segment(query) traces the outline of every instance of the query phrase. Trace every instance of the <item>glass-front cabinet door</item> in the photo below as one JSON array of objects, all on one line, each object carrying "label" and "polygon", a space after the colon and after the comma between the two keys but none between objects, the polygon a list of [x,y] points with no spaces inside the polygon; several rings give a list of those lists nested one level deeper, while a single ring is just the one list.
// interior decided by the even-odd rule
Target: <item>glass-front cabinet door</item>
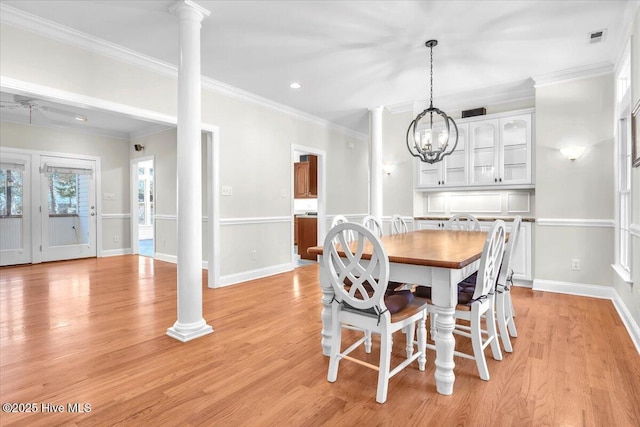
[{"label": "glass-front cabinet door", "polygon": [[458,129],[458,142],[456,148],[453,153],[444,159],[444,164],[442,181],[444,186],[453,187],[464,186],[468,184],[467,179],[467,159],[466,155],[467,137],[467,125],[465,124],[457,125]]},{"label": "glass-front cabinet door", "polygon": [[497,183],[498,155],[498,119],[486,120],[469,123],[470,145],[470,185],[491,185]]},{"label": "glass-front cabinet door", "polygon": [[500,175],[503,184],[524,184],[531,183],[531,114],[500,118],[500,125],[502,152],[502,171]]}]

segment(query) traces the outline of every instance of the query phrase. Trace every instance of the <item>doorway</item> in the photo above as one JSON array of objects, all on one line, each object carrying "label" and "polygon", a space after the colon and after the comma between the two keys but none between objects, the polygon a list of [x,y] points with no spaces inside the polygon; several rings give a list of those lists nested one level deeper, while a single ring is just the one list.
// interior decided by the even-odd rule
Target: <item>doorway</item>
[{"label": "doorway", "polygon": [[155,192],[154,187],[154,158],[138,161],[135,168],[137,176],[135,193],[136,197],[137,236],[138,248],[138,254],[142,256],[150,257],[154,258],[155,248],[154,214],[155,216],[154,196]]},{"label": "doorway", "polygon": [[41,248],[42,262],[91,257],[96,257],[96,208],[95,161],[69,158],[41,156],[40,165],[40,173],[41,177],[40,190],[41,227],[42,241]]},{"label": "doorway", "polygon": [[304,259],[308,247],[316,245],[324,240],[326,226],[325,222],[326,202],[326,153],[322,150],[311,147],[292,145],[291,157],[292,161],[292,198],[291,202],[292,228],[292,266],[300,266],[316,261]]}]

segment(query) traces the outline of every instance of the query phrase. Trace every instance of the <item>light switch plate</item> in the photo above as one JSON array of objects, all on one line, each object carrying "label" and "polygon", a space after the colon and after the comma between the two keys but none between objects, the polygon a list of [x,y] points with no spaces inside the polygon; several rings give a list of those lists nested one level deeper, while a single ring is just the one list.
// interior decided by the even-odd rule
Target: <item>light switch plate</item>
[{"label": "light switch plate", "polygon": [[230,186],[222,186],[221,193],[221,195],[226,196],[231,196],[232,194],[232,187]]}]

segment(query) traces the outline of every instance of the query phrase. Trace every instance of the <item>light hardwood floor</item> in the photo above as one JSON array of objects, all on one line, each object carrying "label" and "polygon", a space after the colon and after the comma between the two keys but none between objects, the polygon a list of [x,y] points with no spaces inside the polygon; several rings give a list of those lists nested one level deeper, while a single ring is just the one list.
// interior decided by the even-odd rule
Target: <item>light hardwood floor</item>
[{"label": "light hardwood floor", "polygon": [[[176,319],[176,265],[143,257],[121,256],[0,269],[0,399],[2,403],[35,403],[39,413],[0,413],[0,425],[133,425],[300,426],[331,425],[537,426],[548,425],[597,426],[638,426],[640,418],[640,358],[610,301],[539,292],[517,287],[513,291],[519,337],[514,340],[514,352],[495,362],[487,349],[491,381],[480,381],[473,361],[456,358],[456,381],[453,396],[442,396],[435,392],[433,353],[429,351],[427,371],[421,373],[414,364],[390,380],[388,401],[382,405],[375,403],[377,373],[347,361],[341,363],[337,383],[326,382],[328,359],[320,353],[320,294],[317,265],[302,267],[292,272],[215,290],[204,288],[204,317],[216,332],[188,343],[179,343],[164,334]],[[89,413],[68,413],[69,403],[91,404]],[[64,413],[42,413],[47,404],[64,405]],[[394,355],[403,354],[404,337],[397,336]],[[376,340],[370,360],[376,361],[378,348]]]}]

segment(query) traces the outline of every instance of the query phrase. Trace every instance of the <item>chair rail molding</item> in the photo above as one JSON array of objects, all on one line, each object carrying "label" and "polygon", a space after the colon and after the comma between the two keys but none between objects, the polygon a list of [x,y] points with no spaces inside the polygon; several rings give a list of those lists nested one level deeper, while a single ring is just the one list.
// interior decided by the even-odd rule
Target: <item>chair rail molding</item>
[{"label": "chair rail molding", "polygon": [[636,224],[632,224],[629,228],[630,231],[633,236],[638,237],[640,238],[640,225]]},{"label": "chair rail molding", "polygon": [[271,216],[269,217],[247,217],[225,218],[220,218],[220,225],[223,226],[234,225],[255,224],[278,223],[288,222],[292,222],[293,218],[290,216]]},{"label": "chair rail molding", "polygon": [[635,346],[638,353],[640,354],[640,326],[634,319],[632,315],[625,305],[615,288],[611,286],[607,286],[556,281],[552,280],[534,279],[533,284],[533,290],[538,291],[551,292],[611,300],[629,334],[631,339]]},{"label": "chair rail molding", "polygon": [[131,218],[131,214],[127,213],[104,213],[100,216],[104,219],[129,219]]},{"label": "chair rail molding", "polygon": [[580,219],[558,218],[536,218],[536,224],[540,226],[551,226],[574,227],[590,227],[615,228],[615,219]]}]

